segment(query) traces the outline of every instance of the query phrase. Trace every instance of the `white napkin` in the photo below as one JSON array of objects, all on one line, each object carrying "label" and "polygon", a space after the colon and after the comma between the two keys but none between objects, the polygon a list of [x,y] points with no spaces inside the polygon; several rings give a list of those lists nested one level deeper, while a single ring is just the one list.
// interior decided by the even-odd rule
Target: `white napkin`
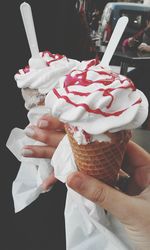
[{"label": "white napkin", "polygon": [[[92,202],[83,197],[68,187],[65,210],[66,241],[66,250],[101,250],[99,249],[107,250],[129,250],[133,249],[124,229],[120,222],[116,219],[110,214],[105,212],[103,208],[101,208]],[[54,168],[55,177],[61,181],[66,183],[67,176],[72,172],[77,170],[73,157],[72,152],[67,136],[65,136],[57,148],[52,158],[51,163]]]},{"label": "white napkin", "polygon": [[[105,213],[104,209],[99,207],[98,206],[67,187],[68,189],[66,200],[65,213],[66,239],[66,250],[101,250],[99,249],[108,250],[131,250],[133,249],[124,229],[121,223],[109,213]],[[15,212],[18,212],[27,206],[37,198],[43,191],[41,187],[43,180],[49,176],[54,166],[55,177],[61,181],[66,183],[67,176],[72,172],[77,170],[72,153],[72,151],[67,136],[65,136],[58,146],[51,160],[36,158],[26,158],[21,156],[20,151],[24,145],[31,144],[39,144],[39,143],[27,137],[21,129],[16,128],[13,129],[7,142],[7,146],[21,163],[19,171],[16,178],[13,183],[13,187],[12,191],[14,200]],[[32,124],[36,124],[37,119],[43,114],[48,112],[48,109],[38,107],[31,110],[28,115],[29,120]]]},{"label": "white napkin", "polygon": [[[28,145],[44,145],[44,143],[38,142],[30,138],[25,135],[24,130],[18,128],[14,128],[11,132],[6,144],[9,149],[16,157],[21,163],[17,176],[13,183],[12,188],[12,192],[14,203],[15,212],[19,212],[27,206],[32,202],[43,192],[44,192],[41,186],[43,180],[47,178],[51,174],[53,170],[50,159],[38,158],[27,158],[22,156],[21,153],[23,146]],[[36,125],[38,119],[43,115],[49,112],[49,110],[43,106],[38,106],[31,109],[28,113],[28,118],[31,125]]]}]

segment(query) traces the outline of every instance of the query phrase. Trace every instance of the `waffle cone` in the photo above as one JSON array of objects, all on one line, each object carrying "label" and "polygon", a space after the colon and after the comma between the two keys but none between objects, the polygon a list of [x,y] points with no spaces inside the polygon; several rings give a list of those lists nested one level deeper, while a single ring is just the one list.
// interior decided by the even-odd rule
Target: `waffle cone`
[{"label": "waffle cone", "polygon": [[76,164],[78,169],[86,174],[94,177],[110,185],[114,186],[117,179],[118,173],[121,167],[126,147],[126,146],[128,142],[131,137],[131,131],[126,131],[128,130],[121,131],[114,133],[107,133],[107,135],[111,138],[111,142],[99,142],[97,141],[89,143],[85,145],[81,145],[77,144],[77,143],[73,137],[73,135],[70,131],[68,127],[69,126],[65,126],[66,131],[70,142]]}]

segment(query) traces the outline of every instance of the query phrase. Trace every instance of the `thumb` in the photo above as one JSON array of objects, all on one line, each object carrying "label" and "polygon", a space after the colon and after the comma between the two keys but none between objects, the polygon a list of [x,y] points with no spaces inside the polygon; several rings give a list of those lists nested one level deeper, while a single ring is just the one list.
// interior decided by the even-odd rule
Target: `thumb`
[{"label": "thumb", "polygon": [[68,186],[73,189],[80,194],[102,207],[108,211],[116,217],[123,223],[126,223],[130,221],[132,217],[136,210],[134,203],[134,197],[131,197],[109,186],[90,176],[88,176],[80,172],[77,172],[73,173],[68,177],[67,182]]}]

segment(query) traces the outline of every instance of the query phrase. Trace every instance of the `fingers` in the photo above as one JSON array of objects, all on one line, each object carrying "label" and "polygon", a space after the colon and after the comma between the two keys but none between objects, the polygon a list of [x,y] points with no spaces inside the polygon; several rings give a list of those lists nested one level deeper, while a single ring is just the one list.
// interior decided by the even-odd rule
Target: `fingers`
[{"label": "fingers", "polygon": [[145,51],[145,46],[140,46],[139,45],[138,50],[142,52],[143,51]]},{"label": "fingers", "polygon": [[142,167],[137,169],[136,173],[135,171],[135,175],[134,177],[136,181],[136,182],[141,189],[141,190],[147,188],[149,185],[150,187],[150,165],[146,166],[148,165],[146,165]]},{"label": "fingers", "polygon": [[25,157],[29,157],[44,158],[51,158],[53,156],[55,149],[55,148],[48,146],[37,146],[27,145],[29,146],[25,146],[22,150],[21,154]]},{"label": "fingers", "polygon": [[145,43],[141,43],[138,47],[138,50],[142,52],[142,51],[149,52],[150,50],[150,46]]},{"label": "fingers", "polygon": [[118,218],[121,222],[125,222],[130,221],[132,217],[136,210],[134,203],[134,198],[122,193],[115,189],[95,179],[80,172],[76,172],[76,173],[71,174],[68,178],[67,182],[68,186],[87,198],[105,209],[111,213]]},{"label": "fingers", "polygon": [[[131,141],[130,141],[127,146],[126,155],[125,155],[122,167],[129,176],[131,176],[132,177],[127,180],[127,183],[125,183],[125,186],[122,179],[120,178],[119,182],[118,182],[122,190],[130,195],[139,195],[149,184],[150,186],[150,157],[148,153],[145,150],[135,143]],[[123,185],[123,190],[122,188]]]},{"label": "fingers", "polygon": [[150,201],[150,184],[146,189],[145,188],[143,192],[140,192],[142,193],[138,196],[144,199],[145,200]]},{"label": "fingers", "polygon": [[131,48],[133,46],[135,41],[134,37],[130,37],[129,39],[128,37],[128,44]]},{"label": "fingers", "polygon": [[134,173],[137,168],[141,168],[146,165],[150,167],[150,156],[148,152],[147,152],[141,147],[132,141],[130,139],[130,141],[127,145],[126,153],[124,158],[123,167],[122,165],[123,170],[130,175],[133,175]]},{"label": "fingers", "polygon": [[64,126],[63,123],[60,122],[57,118],[53,117],[48,114],[44,115],[38,120],[37,126],[42,129],[53,130],[64,130]]},{"label": "fingers", "polygon": [[52,147],[57,147],[59,143],[62,139],[64,137],[65,133],[61,131],[50,131],[46,129],[41,129],[36,126],[28,126],[25,130],[26,135],[30,137],[35,140],[42,142]]},{"label": "fingers", "polygon": [[52,117],[48,114],[43,116],[39,119],[37,126],[30,125],[26,127],[25,131],[26,135],[35,140],[43,143],[47,145],[43,146],[38,146],[26,145],[22,150],[22,155],[25,157],[32,157],[47,158],[51,158],[54,152],[60,141],[61,141],[65,134],[64,129],[64,125],[56,118]]}]

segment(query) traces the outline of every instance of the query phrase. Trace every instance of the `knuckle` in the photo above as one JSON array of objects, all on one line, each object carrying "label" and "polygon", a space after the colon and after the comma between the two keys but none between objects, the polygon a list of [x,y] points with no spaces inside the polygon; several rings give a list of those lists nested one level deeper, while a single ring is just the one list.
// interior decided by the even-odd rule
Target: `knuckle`
[{"label": "knuckle", "polygon": [[93,191],[92,196],[92,200],[94,203],[98,203],[102,204],[105,203],[106,197],[107,197],[106,190],[102,187],[98,189]]},{"label": "knuckle", "polygon": [[48,135],[44,133],[43,132],[42,137],[41,139],[43,140],[41,141],[47,144],[49,141]]},{"label": "knuckle", "polygon": [[40,154],[43,159],[43,157],[46,158],[50,158],[51,156],[51,150],[49,150],[51,149],[47,150],[43,147],[41,150]]},{"label": "knuckle", "polygon": [[42,156],[43,154],[45,158],[51,158],[53,156],[55,149],[51,147],[49,147],[45,150],[46,149],[43,149],[43,153]]},{"label": "knuckle", "polygon": [[47,157],[46,154],[46,150],[45,152],[44,148],[41,147],[41,149],[38,153],[39,157],[42,158],[46,158]]}]

